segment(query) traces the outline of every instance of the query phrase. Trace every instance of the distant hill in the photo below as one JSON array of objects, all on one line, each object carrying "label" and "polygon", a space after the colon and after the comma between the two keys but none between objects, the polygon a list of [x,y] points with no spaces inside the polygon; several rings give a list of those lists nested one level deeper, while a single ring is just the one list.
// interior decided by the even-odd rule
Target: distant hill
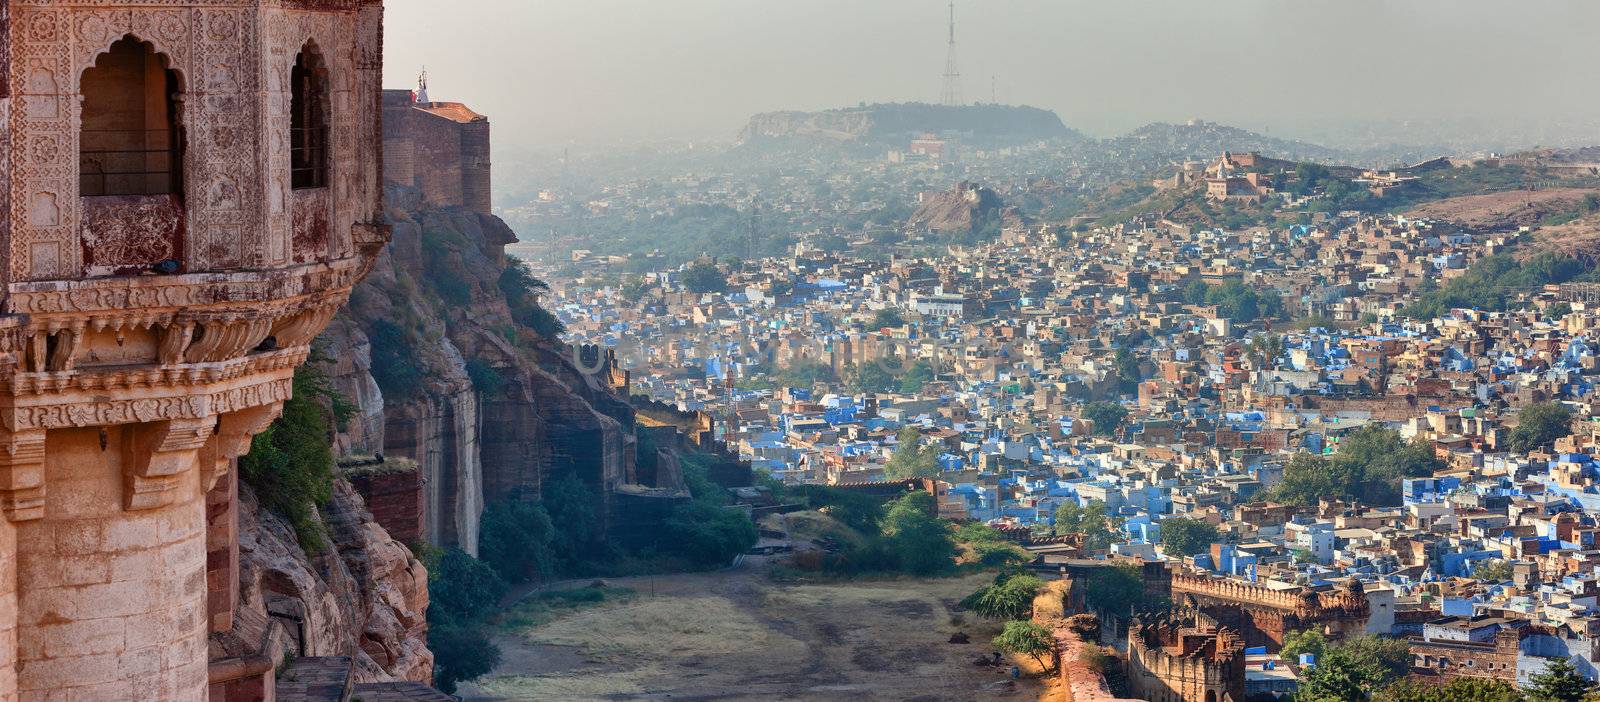
[{"label": "distant hill", "polygon": [[988,105],[945,106],[920,103],[898,103],[869,105],[815,112],[788,111],[757,114],[751,118],[739,135],[739,145],[786,144],[796,142],[826,142],[857,143],[862,145],[903,144],[923,133],[959,133],[976,143],[1001,145],[1023,143],[1054,138],[1083,139],[1082,135],[1066,127],[1053,111],[1024,106]]},{"label": "distant hill", "polygon": [[1134,157],[1214,158],[1226,150],[1237,152],[1257,152],[1266,156],[1295,161],[1348,163],[1358,161],[1352,153],[1302,141],[1273,138],[1241,128],[1201,121],[1183,124],[1153,123],[1123,135],[1102,141],[1102,147]]}]

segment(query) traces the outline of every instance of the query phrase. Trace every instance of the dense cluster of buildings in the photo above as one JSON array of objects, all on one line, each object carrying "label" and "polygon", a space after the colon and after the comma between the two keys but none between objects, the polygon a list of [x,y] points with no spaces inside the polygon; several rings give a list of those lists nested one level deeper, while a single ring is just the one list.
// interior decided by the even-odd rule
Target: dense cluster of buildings
[{"label": "dense cluster of buildings", "polygon": [[[1600,662],[1595,507],[1600,507],[1600,450],[1591,390],[1600,363],[1589,332],[1600,320],[1584,284],[1506,290],[1508,312],[1448,308],[1434,318],[1415,318],[1406,309],[1480,260],[1533,238],[1527,228],[1487,229],[1394,215],[1323,212],[1296,223],[1230,231],[1147,217],[1102,227],[1009,227],[1000,240],[934,257],[863,260],[798,245],[789,256],[718,265],[714,292],[696,292],[684,283],[698,264],[605,285],[600,275],[555,287],[550,300],[574,341],[616,346],[636,394],[718,418],[717,437],[785,483],[849,484],[903,477],[888,467],[911,426],[936,456],[942,512],[1036,533],[1050,530],[1060,506],[1103,504],[1116,533],[1106,548],[1068,547],[1070,557],[1164,560],[1182,578],[1208,578],[1313,601],[1350,590],[1349,629],[1412,638],[1418,674],[1528,679],[1550,655],[1571,656],[1590,674]],[[1337,455],[1342,440],[1377,427],[1430,448],[1438,469],[1403,479],[1380,499],[1328,498],[1294,505],[1267,501],[1295,454]],[[1575,418],[1566,435],[1536,451],[1510,450],[1523,407],[1560,402]],[[1162,544],[1162,525],[1178,517],[1217,525],[1217,542],[1197,555],[1170,553]],[[1286,619],[1279,611],[1275,625],[1235,623],[1244,644],[1276,650],[1287,627],[1322,626],[1323,619]],[[1242,157],[1226,155],[1196,175],[1230,180]],[[1486,669],[1461,652],[1500,652],[1508,663]]]}]

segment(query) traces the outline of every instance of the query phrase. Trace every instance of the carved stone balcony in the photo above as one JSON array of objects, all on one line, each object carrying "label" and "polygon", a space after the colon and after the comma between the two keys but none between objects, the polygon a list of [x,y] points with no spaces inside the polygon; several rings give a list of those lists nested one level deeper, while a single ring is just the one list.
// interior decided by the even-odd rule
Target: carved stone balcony
[{"label": "carved stone balcony", "polygon": [[352,257],[265,271],[124,277],[16,283],[0,308],[0,511],[15,522],[44,516],[44,437],[50,430],[127,425],[122,447],[127,476],[124,507],[143,510],[166,504],[177,472],[194,463],[194,451],[201,451],[202,483],[209,488],[248,447],[250,438],[274,418],[290,394],[294,369],[308,357],[311,340],[327,325],[370,263],[372,249],[386,239],[383,227],[359,227],[360,250]]}]

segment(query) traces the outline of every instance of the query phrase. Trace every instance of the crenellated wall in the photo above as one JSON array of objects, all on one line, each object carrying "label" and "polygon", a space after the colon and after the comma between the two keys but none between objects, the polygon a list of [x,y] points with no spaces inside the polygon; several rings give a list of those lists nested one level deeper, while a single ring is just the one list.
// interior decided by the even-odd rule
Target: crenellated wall
[{"label": "crenellated wall", "polygon": [[1242,702],[1244,698],[1245,661],[1243,640],[1229,629],[1162,618],[1151,621],[1134,621],[1128,629],[1128,673],[1130,692],[1133,697],[1152,702]]},{"label": "crenellated wall", "polygon": [[1190,572],[1179,572],[1172,575],[1171,593],[1174,600],[1188,599],[1222,625],[1240,633],[1248,646],[1280,647],[1288,633],[1316,627],[1331,637],[1336,638],[1364,632],[1370,613],[1370,606],[1359,582],[1351,580],[1334,592],[1318,592],[1303,588],[1276,589],[1222,577]]}]

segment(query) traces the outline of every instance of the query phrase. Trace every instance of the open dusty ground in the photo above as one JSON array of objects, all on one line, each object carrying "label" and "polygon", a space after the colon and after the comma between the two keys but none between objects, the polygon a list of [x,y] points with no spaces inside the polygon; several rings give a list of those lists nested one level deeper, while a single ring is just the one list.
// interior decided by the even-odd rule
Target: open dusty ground
[{"label": "open dusty ground", "polygon": [[[751,558],[738,568],[722,572],[613,579],[610,586],[632,588],[634,595],[503,629],[496,639],[505,655],[497,670],[457,692],[469,700],[606,700],[659,699],[688,700],[1039,700],[1046,692],[1044,684],[1028,677],[1012,684],[1003,668],[975,665],[971,661],[992,651],[987,643],[999,626],[953,610],[957,601],[988,581],[991,575],[925,580],[877,580],[808,584],[780,584],[768,579],[763,559]],[[953,632],[965,631],[974,643],[966,645],[946,643]]]},{"label": "open dusty ground", "polygon": [[1443,199],[1417,206],[1407,213],[1412,216],[1449,220],[1473,227],[1504,228],[1536,224],[1545,216],[1571,210],[1581,202],[1584,196],[1598,191],[1584,188],[1550,188],[1539,190],[1510,190],[1488,194],[1464,196]]}]

